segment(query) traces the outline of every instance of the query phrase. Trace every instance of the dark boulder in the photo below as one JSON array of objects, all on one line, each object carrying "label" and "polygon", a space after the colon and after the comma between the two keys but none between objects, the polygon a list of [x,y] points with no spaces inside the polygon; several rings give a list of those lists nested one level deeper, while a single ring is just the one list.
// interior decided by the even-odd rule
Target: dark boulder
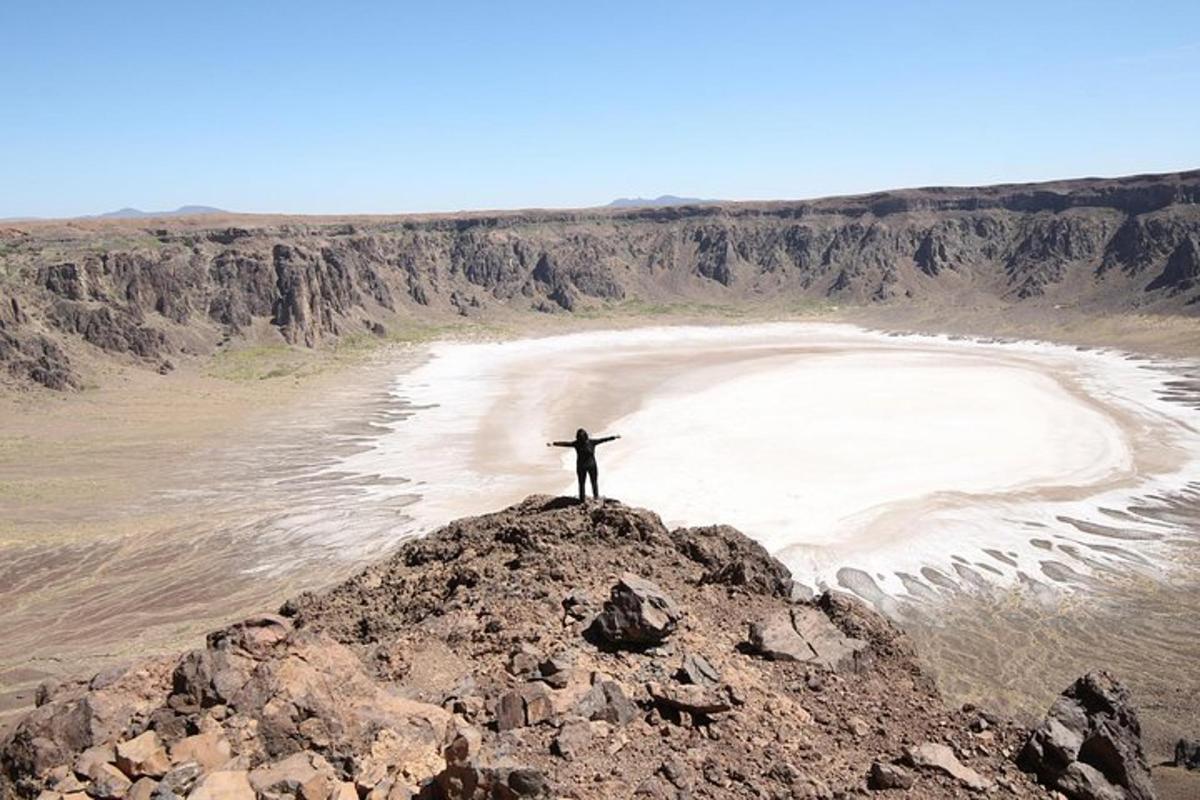
[{"label": "dark boulder", "polygon": [[612,588],[610,597],[588,631],[604,643],[617,647],[644,648],[662,643],[675,631],[682,617],[682,612],[674,600],[656,584],[631,573],[624,573]]},{"label": "dark boulder", "polygon": [[1142,745],[1140,723],[1127,689],[1107,672],[1092,672],[1080,678],[1055,701],[1042,723],[1033,731],[1018,758],[1018,765],[1024,770],[1035,774],[1040,782],[1074,800],[1152,800],[1155,796],[1148,765]]},{"label": "dark boulder", "polygon": [[1173,766],[1182,767],[1191,770],[1200,770],[1200,740],[1194,740],[1180,739],[1175,746]]},{"label": "dark boulder", "polygon": [[901,766],[877,761],[872,764],[868,778],[868,788],[875,790],[908,789],[913,786],[914,778],[911,772]]}]

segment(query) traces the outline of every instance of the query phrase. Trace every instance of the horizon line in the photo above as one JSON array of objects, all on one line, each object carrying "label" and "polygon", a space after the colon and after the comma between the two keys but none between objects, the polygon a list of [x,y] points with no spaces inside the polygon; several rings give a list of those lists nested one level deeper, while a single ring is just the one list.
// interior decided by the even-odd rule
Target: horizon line
[{"label": "horizon line", "polygon": [[[692,206],[781,205],[859,198],[905,192],[938,191],[959,191],[1042,186],[1103,181],[1128,181],[1191,177],[1194,173],[1200,175],[1200,166],[1166,171],[1111,175],[1092,175],[1024,181],[1004,181],[995,183],[931,184],[900,186],[864,191],[781,198],[699,198],[681,197],[669,192],[652,197],[624,196],[596,205],[484,207],[417,211],[320,212],[264,211],[238,211],[204,203],[182,203],[174,210],[143,212],[135,206],[125,205],[111,211],[69,216],[16,216],[0,218],[0,223],[7,224],[30,222],[143,222],[159,219],[181,220],[208,217],[236,217],[385,218],[567,212],[605,210],[621,213],[648,208],[679,208]],[[653,201],[671,196],[686,202],[653,205]],[[633,201],[646,200],[648,205],[618,205],[619,201]],[[208,208],[212,211],[180,212],[187,207]],[[135,211],[138,215],[120,216],[122,211]]]}]

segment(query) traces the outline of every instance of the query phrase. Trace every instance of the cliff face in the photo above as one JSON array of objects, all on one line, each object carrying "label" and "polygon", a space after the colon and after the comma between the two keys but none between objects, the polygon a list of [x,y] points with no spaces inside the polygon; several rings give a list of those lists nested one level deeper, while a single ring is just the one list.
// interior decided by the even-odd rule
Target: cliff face
[{"label": "cliff face", "polygon": [[0,362],[11,376],[60,389],[79,381],[67,351],[82,346],[159,365],[183,349],[202,353],[223,336],[238,335],[258,321],[268,321],[285,342],[312,347],[352,331],[382,332],[397,320],[448,315],[483,316],[499,311],[561,313],[628,300],[743,304],[825,299],[841,303],[990,302],[1065,305],[1091,312],[1141,311],[1196,314],[1200,310],[1200,171],[1168,175],[970,189],[919,189],[807,202],[394,218],[313,219],[239,218],[45,225],[0,229]]}]

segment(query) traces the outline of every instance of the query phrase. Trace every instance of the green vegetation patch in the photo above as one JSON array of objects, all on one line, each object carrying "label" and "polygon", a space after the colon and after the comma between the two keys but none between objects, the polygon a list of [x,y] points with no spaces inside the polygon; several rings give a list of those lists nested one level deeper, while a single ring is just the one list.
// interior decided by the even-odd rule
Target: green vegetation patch
[{"label": "green vegetation patch", "polygon": [[226,380],[237,381],[265,380],[299,375],[314,366],[314,352],[281,344],[231,348],[217,352],[209,363],[208,372],[211,376]]}]

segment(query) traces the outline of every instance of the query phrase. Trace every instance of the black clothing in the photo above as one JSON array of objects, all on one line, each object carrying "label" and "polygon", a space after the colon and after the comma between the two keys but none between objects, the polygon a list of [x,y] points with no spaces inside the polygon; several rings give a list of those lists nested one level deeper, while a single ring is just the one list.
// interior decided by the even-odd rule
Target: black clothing
[{"label": "black clothing", "polygon": [[585,498],[585,479],[590,478],[593,496],[598,499],[598,468],[595,456],[595,447],[600,444],[614,440],[615,436],[593,439],[589,437],[570,441],[558,441],[551,443],[558,447],[570,447],[576,450],[576,468],[579,487],[579,497],[582,502]]},{"label": "black clothing", "polygon": [[577,464],[577,475],[580,501],[584,501],[586,495],[585,488],[585,478],[590,477],[593,496],[598,499],[598,468],[594,460],[591,464],[586,466]]}]

